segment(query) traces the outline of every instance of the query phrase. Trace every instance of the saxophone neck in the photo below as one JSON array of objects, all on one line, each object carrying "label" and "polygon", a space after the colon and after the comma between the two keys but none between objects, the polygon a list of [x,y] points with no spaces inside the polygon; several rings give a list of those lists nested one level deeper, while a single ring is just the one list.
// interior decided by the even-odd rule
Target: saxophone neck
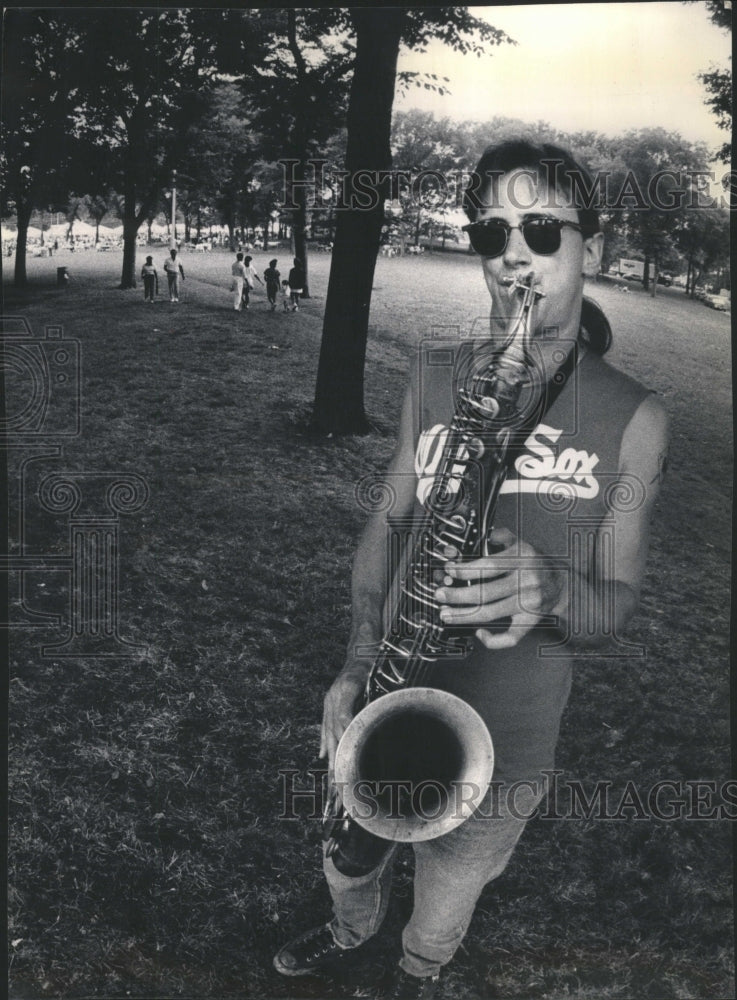
[{"label": "saxophone neck", "polygon": [[534,272],[530,272],[523,277],[510,277],[501,279],[501,283],[510,288],[509,295],[516,301],[507,325],[504,343],[497,357],[497,366],[522,366],[526,368],[530,365],[530,343],[532,335],[532,321],[533,307],[543,294],[538,288]]}]

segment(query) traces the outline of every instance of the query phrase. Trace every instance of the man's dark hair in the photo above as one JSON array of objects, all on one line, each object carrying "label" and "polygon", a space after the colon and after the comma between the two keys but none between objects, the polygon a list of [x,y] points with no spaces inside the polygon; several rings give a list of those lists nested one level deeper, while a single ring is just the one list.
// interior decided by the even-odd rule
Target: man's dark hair
[{"label": "man's dark hair", "polygon": [[[594,181],[589,171],[573,158],[568,151],[551,143],[535,143],[522,139],[511,139],[487,146],[471,176],[463,197],[463,207],[470,221],[475,221],[479,211],[488,206],[482,199],[485,193],[491,189],[494,179],[516,170],[527,169],[535,172],[548,190],[563,196],[562,204],[576,209],[583,238],[587,239],[600,231],[598,211],[592,205],[595,200]],[[611,327],[603,312],[591,299],[583,298],[579,342],[602,356],[612,343]]]},{"label": "man's dark hair", "polygon": [[561,147],[550,143],[535,144],[526,140],[508,140],[487,147],[470,178],[464,195],[463,206],[470,220],[474,220],[478,211],[486,206],[481,197],[494,179],[518,169],[528,169],[534,171],[549,190],[554,191],[563,196],[563,206],[576,208],[585,239],[599,231],[598,211],[591,204],[595,199],[593,178],[587,169],[573,158],[571,154]]}]

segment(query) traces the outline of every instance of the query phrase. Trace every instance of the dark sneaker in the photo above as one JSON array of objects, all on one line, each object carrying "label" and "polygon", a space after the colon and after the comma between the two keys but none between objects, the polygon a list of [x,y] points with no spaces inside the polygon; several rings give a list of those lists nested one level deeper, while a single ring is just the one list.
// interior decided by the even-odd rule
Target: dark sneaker
[{"label": "dark sneaker", "polygon": [[312,929],[288,942],[275,956],[273,962],[275,968],[279,973],[289,976],[306,975],[341,958],[353,948],[343,948],[335,942],[329,923]]},{"label": "dark sneaker", "polygon": [[400,969],[394,982],[393,987],[387,996],[387,1000],[430,1000],[438,995],[439,975],[421,978],[411,975]]}]

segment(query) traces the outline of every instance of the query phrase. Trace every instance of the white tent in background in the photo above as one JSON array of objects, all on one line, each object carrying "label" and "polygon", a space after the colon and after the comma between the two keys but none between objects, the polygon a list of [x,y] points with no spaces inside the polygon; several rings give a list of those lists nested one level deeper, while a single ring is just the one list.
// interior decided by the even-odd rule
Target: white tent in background
[{"label": "white tent in background", "polygon": [[72,225],[72,235],[76,237],[81,236],[85,237],[95,236],[96,230],[95,226],[83,221],[75,220]]},{"label": "white tent in background", "polygon": [[[74,220],[72,224],[72,235],[76,237],[79,236],[94,237],[95,233],[95,227],[86,222],[78,220]],[[70,225],[67,221],[51,225],[45,232],[45,236],[50,236],[56,239],[66,239]]]},{"label": "white tent in background", "polygon": [[27,230],[27,240],[36,239],[40,239],[42,235],[41,230],[35,227],[29,226]]},{"label": "white tent in background", "polygon": [[101,238],[115,238],[122,237],[123,233],[123,228],[122,224],[114,227],[102,225],[99,226],[99,234]]},{"label": "white tent in background", "polygon": [[466,225],[469,221],[468,217],[462,209],[458,208],[452,208],[444,212],[437,210],[428,213],[430,217],[437,227],[434,240],[441,240],[442,225],[453,231],[454,236],[461,243],[468,243],[467,233],[462,232],[462,226]]},{"label": "white tent in background", "polygon": [[459,228],[467,224],[469,220],[464,211],[458,208],[453,208],[444,212],[436,210],[429,213],[430,218],[438,224],[444,224],[450,227]]}]

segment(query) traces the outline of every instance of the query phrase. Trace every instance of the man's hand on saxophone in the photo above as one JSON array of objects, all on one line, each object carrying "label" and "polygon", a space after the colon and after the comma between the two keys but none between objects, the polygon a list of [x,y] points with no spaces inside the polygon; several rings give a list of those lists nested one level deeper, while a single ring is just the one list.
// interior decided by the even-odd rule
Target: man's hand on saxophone
[{"label": "man's hand on saxophone", "polygon": [[538,554],[532,546],[520,540],[509,529],[495,529],[490,536],[490,545],[497,550],[495,554],[464,562],[449,562],[446,566],[447,575],[442,586],[435,592],[435,597],[441,604],[440,619],[447,625],[485,625],[511,618],[509,628],[497,633],[481,626],[475,634],[488,649],[500,649],[515,646],[544,616],[556,613],[565,597],[567,588],[565,575],[557,569],[541,568]]},{"label": "man's hand on saxophone", "polygon": [[327,757],[329,778],[332,784],[333,779],[335,754],[340,739],[356,712],[356,706],[364,691],[372,660],[349,657],[348,661],[329,689],[324,699],[320,750],[319,757]]}]

